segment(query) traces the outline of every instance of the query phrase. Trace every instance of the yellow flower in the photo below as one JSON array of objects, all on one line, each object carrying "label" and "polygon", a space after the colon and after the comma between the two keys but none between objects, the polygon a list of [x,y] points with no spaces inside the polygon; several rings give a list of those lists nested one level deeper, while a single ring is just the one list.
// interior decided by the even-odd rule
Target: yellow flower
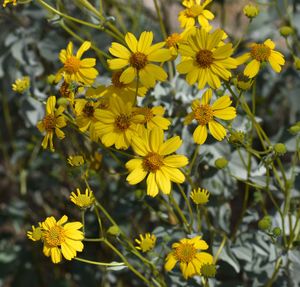
[{"label": "yellow flower", "polygon": [[66,49],[61,50],[59,57],[60,61],[64,64],[64,67],[59,70],[57,74],[57,78],[56,81],[59,81],[63,76],[65,81],[69,83],[73,81],[79,83],[89,85],[93,84],[94,81],[98,74],[98,71],[94,67],[96,64],[96,58],[89,58],[81,59],[82,55],[86,51],[91,47],[91,42],[85,41],[77,51],[76,55],[73,54],[73,43],[70,41]]},{"label": "yellow flower", "polygon": [[165,81],[167,78],[167,73],[160,66],[152,64],[151,62],[165,62],[171,58],[170,50],[161,48],[166,44],[163,42],[152,45],[153,37],[153,32],[145,32],[140,35],[139,41],[132,33],[127,33],[125,36],[125,41],[129,49],[119,43],[113,42],[109,50],[111,54],[118,58],[108,60],[108,64],[111,70],[120,70],[127,67],[122,73],[119,79],[121,83],[128,84],[132,82],[137,78],[140,81],[142,85],[148,88],[155,86],[156,81]]},{"label": "yellow flower", "polygon": [[251,19],[256,17],[259,13],[259,8],[257,6],[250,4],[251,5],[246,5],[243,9],[243,11],[245,15],[246,16]]},{"label": "yellow flower", "polygon": [[258,74],[261,64],[265,62],[269,62],[273,70],[278,73],[281,71],[281,66],[285,64],[284,56],[279,52],[274,50],[275,46],[274,42],[268,39],[262,44],[254,43],[251,48],[251,51],[237,58],[238,64],[242,64],[249,60],[249,59],[253,59],[247,65],[244,72],[245,75],[251,78],[255,77]]},{"label": "yellow flower", "polygon": [[181,271],[185,279],[186,279],[195,275],[201,275],[201,267],[205,264],[213,264],[213,259],[212,255],[206,252],[199,252],[199,250],[208,250],[208,245],[203,239],[202,241],[200,235],[190,239],[185,238],[180,240],[172,245],[172,252],[168,254],[166,258],[165,269],[168,271],[172,270],[177,262],[179,262]]},{"label": "yellow flower", "polygon": [[160,106],[150,108],[146,107],[139,107],[135,109],[135,114],[140,114],[144,116],[144,122],[142,123],[146,124],[147,129],[151,129],[155,127],[158,127],[166,131],[171,123],[168,119],[167,119],[163,117],[165,111],[164,107]]},{"label": "yellow flower", "polygon": [[95,116],[98,121],[95,125],[95,132],[97,136],[99,136],[102,142],[105,146],[109,147],[113,145],[118,149],[126,149],[130,146],[132,138],[134,135],[138,124],[141,124],[144,120],[144,116],[140,115],[134,115],[133,110],[132,103],[128,102],[126,103],[119,97],[115,96],[110,98],[109,109],[107,110],[95,110]]},{"label": "yellow flower", "polygon": [[23,77],[21,79],[17,79],[13,85],[12,83],[12,87],[13,91],[14,91],[21,94],[28,90],[30,87],[30,78],[27,76]]},{"label": "yellow flower", "polygon": [[191,198],[195,204],[202,204],[200,205],[206,204],[209,200],[210,193],[205,189],[198,188],[193,190],[190,195]]},{"label": "yellow flower", "polygon": [[210,26],[208,20],[210,20],[214,19],[214,15],[210,11],[205,9],[208,4],[212,2],[212,0],[206,0],[202,3],[201,4],[201,0],[191,0],[189,1],[183,1],[183,5],[187,8],[186,9],[180,12],[178,16],[178,19],[182,28],[187,28],[191,27],[195,25],[195,24],[197,20],[200,25],[200,26],[205,27]]},{"label": "yellow flower", "polygon": [[208,85],[215,89],[219,88],[221,85],[220,79],[228,80],[231,75],[230,69],[236,68],[237,64],[236,60],[230,57],[233,52],[232,44],[230,43],[219,45],[222,43],[222,39],[224,35],[223,31],[219,29],[212,33],[208,33],[205,29],[201,28],[196,30],[195,36],[189,36],[186,44],[179,44],[179,53],[183,57],[180,64],[177,65],[177,71],[181,74],[187,74],[186,79],[189,84],[192,85],[198,82],[198,88],[201,89],[208,83]]},{"label": "yellow flower", "polygon": [[84,237],[83,232],[78,229],[82,229],[82,224],[79,222],[74,222],[66,223],[68,218],[65,214],[61,219],[57,221],[53,216],[49,217],[41,224],[42,228],[42,236],[44,245],[43,250],[44,255],[51,258],[53,263],[59,263],[62,259],[62,255],[68,260],[70,260],[76,256],[77,252],[81,252],[84,248],[82,241]]},{"label": "yellow flower", "polygon": [[39,121],[37,125],[38,129],[43,133],[46,132],[46,134],[42,142],[42,146],[45,150],[49,145],[51,151],[54,151],[53,142],[53,136],[55,132],[56,136],[60,139],[64,139],[65,135],[61,128],[66,126],[66,123],[65,118],[63,114],[64,110],[64,107],[60,106],[56,109],[55,107],[56,103],[56,97],[54,96],[50,96],[47,101],[46,106],[46,114],[43,120]]},{"label": "yellow flower", "polygon": [[183,41],[182,35],[177,33],[174,33],[167,37],[166,41],[165,39],[165,44],[168,49],[169,49],[172,56],[172,60],[173,60],[177,57],[178,53],[179,42],[180,43],[184,42]]},{"label": "yellow flower", "polygon": [[32,231],[28,231],[27,233],[27,237],[31,240],[34,241],[38,241],[42,239],[42,233],[41,224],[40,222],[38,227],[32,226]]},{"label": "yellow flower", "polygon": [[207,125],[212,136],[219,141],[223,140],[226,135],[226,131],[224,127],[218,122],[214,119],[217,118],[224,120],[233,120],[236,116],[236,109],[230,106],[232,102],[229,96],[225,95],[216,100],[211,106],[210,102],[212,95],[212,90],[208,89],[203,95],[201,100],[197,99],[193,101],[192,106],[192,112],[188,114],[185,120],[185,124],[191,123],[194,119],[198,122],[198,126],[195,130],[193,134],[194,141],[198,144],[202,144],[206,141],[207,137]]},{"label": "yellow flower", "polygon": [[101,101],[100,101],[93,99],[88,100],[84,99],[76,99],[75,102],[75,106],[76,124],[78,125],[79,129],[82,132],[86,132],[88,129],[91,140],[96,141],[97,137],[97,134],[95,130],[95,125],[98,121],[95,115],[97,110],[98,110],[99,112],[100,108]]},{"label": "yellow flower", "polygon": [[156,236],[153,234],[147,233],[144,235],[141,234],[139,235],[140,239],[135,239],[135,240],[138,245],[137,247],[136,245],[136,249],[140,250],[143,252],[147,252],[153,249],[155,245],[156,241]]},{"label": "yellow flower", "polygon": [[17,0],[4,0],[3,5],[3,7],[6,7],[7,4],[12,3],[15,7],[17,4]]},{"label": "yellow flower", "polygon": [[179,136],[173,137],[164,142],[164,134],[162,129],[158,128],[154,128],[150,131],[146,131],[139,137],[134,137],[132,140],[132,147],[136,154],[140,156],[127,162],[126,167],[130,172],[126,179],[132,186],[140,182],[147,176],[147,195],[154,197],[157,195],[159,190],[166,194],[171,193],[171,182],[180,183],[184,183],[185,177],[179,168],[187,165],[188,161],[187,157],[180,155],[169,155],[176,151],[181,146],[182,142]]},{"label": "yellow flower", "polygon": [[135,101],[136,95],[137,93],[137,96],[144,97],[148,89],[144,87],[139,83],[138,84],[138,90],[136,80],[130,83],[126,84],[120,81],[120,76],[122,75],[123,71],[117,71],[112,74],[111,85],[107,87],[105,92],[104,95],[115,96],[119,96],[123,99],[124,103],[129,101],[133,103]]},{"label": "yellow flower", "polygon": [[77,166],[75,167],[82,166],[84,164],[84,160],[83,156],[79,155],[75,155],[73,156],[69,156],[67,160],[70,165],[73,166]]},{"label": "yellow flower", "polygon": [[75,192],[72,192],[70,196],[70,200],[76,205],[81,208],[85,208],[83,209],[90,207],[94,204],[95,198],[92,191],[86,188],[85,193],[81,193],[79,188],[76,189],[77,193],[76,195]]}]

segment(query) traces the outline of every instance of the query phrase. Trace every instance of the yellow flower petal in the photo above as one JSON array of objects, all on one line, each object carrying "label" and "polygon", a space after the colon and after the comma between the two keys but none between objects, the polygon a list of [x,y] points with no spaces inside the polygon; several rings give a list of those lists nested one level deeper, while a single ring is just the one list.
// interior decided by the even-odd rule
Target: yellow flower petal
[{"label": "yellow flower petal", "polygon": [[170,154],[174,152],[181,146],[182,142],[182,141],[179,136],[174,136],[176,137],[173,137],[164,142],[159,148],[159,154],[162,155],[166,155]]},{"label": "yellow flower petal", "polygon": [[119,58],[128,60],[130,58],[131,54],[131,53],[127,48],[120,44],[115,42],[114,41],[109,49],[109,52],[114,56]]},{"label": "yellow flower petal", "polygon": [[209,125],[209,130],[213,137],[219,141],[223,140],[224,139],[226,135],[226,131],[224,127],[222,125],[215,121],[210,121],[208,125]]},{"label": "yellow flower petal", "polygon": [[171,252],[167,257],[166,260],[166,264],[165,262],[164,268],[168,271],[172,270],[176,264],[177,261],[175,257]]},{"label": "yellow flower petal", "polygon": [[202,144],[206,141],[207,137],[207,129],[205,125],[199,125],[195,130],[193,134],[193,138],[195,142],[196,143],[201,145]]},{"label": "yellow flower petal", "polygon": [[163,161],[165,165],[169,166],[170,167],[178,168],[179,167],[183,167],[187,165],[188,163],[188,158],[182,155],[173,155],[165,157]]},{"label": "yellow flower petal", "polygon": [[169,194],[171,191],[171,184],[170,179],[166,176],[162,170],[157,170],[155,174],[155,178],[158,186],[161,191],[165,194]]},{"label": "yellow flower petal", "polygon": [[137,50],[137,48],[138,42],[136,38],[132,33],[128,32],[129,33],[126,33],[125,37],[125,41],[129,48],[132,52],[136,52]]},{"label": "yellow flower petal", "polygon": [[144,53],[145,53],[147,49],[151,46],[153,39],[153,32],[149,31],[145,31],[141,33],[140,37],[138,42],[137,51]]},{"label": "yellow flower petal", "polygon": [[153,173],[149,173],[148,177],[147,178],[147,195],[152,196],[150,197],[155,197],[158,193],[158,188],[155,178],[155,174]]},{"label": "yellow flower petal", "polygon": [[88,50],[91,46],[91,42],[87,41],[85,41],[78,50],[76,56],[79,60],[80,59],[84,52]]},{"label": "yellow flower petal", "polygon": [[246,66],[244,73],[244,74],[250,78],[252,78],[256,76],[260,68],[260,62],[254,59]]}]

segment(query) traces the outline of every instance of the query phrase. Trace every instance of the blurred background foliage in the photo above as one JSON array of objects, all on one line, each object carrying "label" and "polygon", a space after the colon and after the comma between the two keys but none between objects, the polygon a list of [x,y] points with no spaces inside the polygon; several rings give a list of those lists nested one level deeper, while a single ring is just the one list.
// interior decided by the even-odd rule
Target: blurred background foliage
[{"label": "blurred background foliage", "polygon": [[[65,141],[56,142],[57,149],[56,153],[40,150],[42,137],[36,127],[37,121],[43,117],[43,102],[52,93],[58,94],[58,89],[48,84],[48,76],[56,72],[60,66],[58,58],[59,51],[71,40],[79,46],[78,36],[84,39],[91,39],[95,47],[106,52],[112,40],[104,31],[87,28],[62,19],[45,11],[35,2],[0,9],[0,160],[0,286],[142,286],[127,270],[111,271],[106,269],[82,264],[74,261],[54,266],[42,253],[40,246],[27,240],[26,233],[30,226],[50,215],[57,217],[66,214],[73,220],[80,220],[80,213],[68,200],[69,194],[77,187],[84,187],[83,176],[86,167],[72,168],[65,162],[68,155],[83,154],[90,169],[90,184],[97,198],[132,239],[140,233],[152,231],[159,240],[151,260],[155,262],[168,251],[167,243],[185,236],[176,226],[176,222],[164,204],[167,199],[146,197],[142,183],[137,189],[124,184],[127,171],[112,156],[67,128]],[[263,286],[272,276],[280,247],[271,244],[265,233],[257,230],[257,222],[261,217],[260,202],[265,196],[262,189],[251,189],[247,210],[243,222],[238,222],[243,200],[245,184],[238,179],[247,177],[237,151],[225,141],[218,143],[208,141],[201,149],[200,158],[193,172],[198,179],[199,185],[208,189],[211,193],[207,217],[218,232],[209,233],[208,226],[205,222],[203,231],[215,254],[224,233],[229,238],[220,256],[215,286]],[[286,143],[288,151],[282,159],[284,164],[288,166],[295,151],[295,138],[287,132],[288,128],[300,119],[299,106],[300,85],[299,74],[293,67],[293,60],[287,50],[284,38],[279,35],[279,27],[289,23],[290,19],[285,14],[280,15],[270,1],[262,1],[261,14],[251,24],[241,44],[243,49],[252,41],[262,41],[269,37],[277,44],[278,49],[286,55],[286,64],[282,73],[278,75],[267,69],[260,73],[257,82],[257,116],[273,143],[280,142]],[[192,147],[191,132],[178,118],[184,116],[191,100],[197,95],[198,91],[188,86],[183,79],[176,77],[172,82],[157,85],[145,99],[145,103],[162,104],[166,107],[167,115],[174,119],[168,135],[181,134],[186,140],[181,150],[189,156]],[[124,33],[127,29],[137,35],[144,30],[153,30],[157,41],[162,39],[152,0],[134,1],[108,0],[103,2],[106,20],[115,23]],[[212,10],[217,16],[212,25],[224,28],[233,42],[237,42],[244,32],[247,20],[242,13],[242,8],[247,1],[213,1]],[[291,262],[290,267],[279,271],[279,276],[273,286],[300,286],[300,251],[296,248],[289,253],[279,255]],[[163,17],[169,34],[178,30],[177,14],[180,9],[180,1],[162,0]],[[54,6],[67,14],[96,23],[88,11],[80,8],[76,1],[50,1]],[[119,260],[100,244],[85,243],[84,258],[92,258],[106,262]],[[25,95],[15,94],[10,85],[18,78],[26,75],[31,79],[30,91]],[[253,158],[251,181],[264,187],[266,168]],[[101,76],[97,79],[98,83],[108,83],[110,74],[106,69],[102,56],[96,51],[89,53],[98,57],[97,66]],[[184,281],[179,273],[174,272],[169,277],[169,286],[195,286],[200,284],[193,279],[188,282]],[[294,27],[300,27],[300,4],[295,1],[289,1],[288,6]],[[96,218],[89,212],[86,217],[88,237],[97,236]],[[234,121],[233,128],[249,132],[251,122],[241,115]],[[299,176],[296,177],[293,192],[293,209],[300,209]],[[226,171],[216,169],[214,163],[221,155],[230,161]],[[281,226],[281,222],[266,198],[274,226]],[[270,182],[271,191],[279,202],[283,199]],[[118,155],[119,160],[124,163],[128,158]],[[94,159],[97,153],[101,154],[100,160]],[[126,249],[120,246],[123,254],[127,253]],[[279,7],[284,7],[284,3],[279,0]],[[294,51],[299,53],[299,47],[293,47]],[[104,222],[105,228],[109,228],[109,222]],[[260,148],[258,140],[253,146]],[[179,193],[175,191],[175,197],[179,199]],[[296,176],[300,167],[295,167]],[[118,238],[112,240],[118,245]],[[138,265],[134,258],[129,258]]]}]

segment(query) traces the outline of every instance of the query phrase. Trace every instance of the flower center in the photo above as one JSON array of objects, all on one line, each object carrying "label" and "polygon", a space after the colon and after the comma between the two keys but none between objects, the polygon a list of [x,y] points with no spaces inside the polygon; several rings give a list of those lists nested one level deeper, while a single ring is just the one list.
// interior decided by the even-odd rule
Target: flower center
[{"label": "flower center", "polygon": [[198,52],[196,55],[196,61],[201,68],[209,68],[211,64],[212,64],[214,59],[213,58],[213,53],[209,50],[204,49],[199,51]]},{"label": "flower center", "polygon": [[136,52],[132,54],[129,61],[130,61],[131,66],[137,69],[138,70],[140,70],[146,66],[148,62],[147,56],[143,53],[140,52]]},{"label": "flower center", "polygon": [[123,114],[122,114],[118,116],[115,121],[115,126],[118,130],[123,131],[124,131],[130,127],[130,116]]},{"label": "flower center", "polygon": [[56,119],[54,115],[50,114],[49,114],[45,116],[43,120],[43,123],[46,131],[53,131],[51,130],[55,129],[56,123]]},{"label": "flower center", "polygon": [[73,74],[79,71],[80,67],[80,60],[74,56],[70,56],[72,57],[68,58],[64,64],[64,68],[67,72],[68,73]]},{"label": "flower center", "polygon": [[61,245],[65,240],[65,233],[63,227],[59,226],[60,225],[55,225],[47,231],[45,232],[44,237],[43,237],[47,245],[54,247]]},{"label": "flower center", "polygon": [[250,53],[252,58],[256,59],[256,60],[261,62],[266,61],[268,60],[271,54],[271,49],[267,46],[264,44],[255,44],[252,48]]},{"label": "flower center", "polygon": [[150,108],[144,107],[146,108],[141,108],[140,112],[143,116],[144,114],[145,119],[144,123],[146,123],[150,121],[154,116],[154,115]]},{"label": "flower center", "polygon": [[76,203],[77,205],[82,207],[86,207],[90,206],[93,202],[93,198],[91,198],[91,197],[84,194],[79,194],[81,195],[78,195],[76,199]]},{"label": "flower center", "polygon": [[94,113],[94,108],[90,103],[86,103],[83,109],[83,113],[88,117],[90,118],[93,117]]},{"label": "flower center", "polygon": [[197,252],[196,248],[191,244],[185,243],[181,243],[175,250],[175,256],[178,261],[182,262],[187,263],[191,262],[194,258]]},{"label": "flower center", "polygon": [[163,164],[163,157],[160,155],[154,152],[150,152],[144,159],[143,161],[143,165],[145,169],[151,172],[154,172],[160,169],[160,168]]},{"label": "flower center", "polygon": [[199,106],[195,108],[194,113],[194,118],[198,121],[199,125],[205,125],[213,119],[213,111],[211,107],[210,106],[206,104],[207,105],[199,105]]},{"label": "flower center", "polygon": [[186,17],[193,18],[194,18],[201,14],[201,13],[203,9],[200,5],[195,5],[189,8],[185,9],[184,13]]},{"label": "flower center", "polygon": [[60,93],[62,97],[69,98],[71,97],[71,91],[69,87],[69,84],[65,82],[63,82],[59,90]]},{"label": "flower center", "polygon": [[108,109],[109,105],[109,99],[107,97],[103,97],[99,99],[98,102],[99,103],[98,107],[101,109]]},{"label": "flower center", "polygon": [[112,85],[117,88],[123,88],[127,86],[127,85],[121,82],[120,81],[120,77],[123,72],[124,71],[120,71],[113,73],[111,81],[112,81]]},{"label": "flower center", "polygon": [[168,48],[175,47],[176,47],[176,46],[180,40],[181,38],[180,34],[176,33],[173,33],[173,34],[169,36],[166,40],[166,45]]}]

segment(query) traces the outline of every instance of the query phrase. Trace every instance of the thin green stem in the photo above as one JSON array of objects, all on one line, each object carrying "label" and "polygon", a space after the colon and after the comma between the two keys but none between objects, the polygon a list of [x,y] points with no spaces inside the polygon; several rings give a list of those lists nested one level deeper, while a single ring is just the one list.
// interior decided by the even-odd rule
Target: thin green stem
[{"label": "thin green stem", "polygon": [[189,211],[190,217],[191,222],[190,225],[193,226],[194,220],[194,216],[190,202],[185,193],[185,192],[180,184],[177,184],[178,188],[179,188],[180,192],[184,199],[187,205]]},{"label": "thin green stem", "polygon": [[195,163],[198,155],[199,155],[200,145],[197,145],[194,151],[193,155],[189,168],[187,172],[187,174],[190,174]]},{"label": "thin green stem", "polygon": [[77,257],[73,258],[78,261],[94,265],[109,267],[123,266],[126,264],[122,263],[115,262],[111,263],[108,263],[93,261]]}]

